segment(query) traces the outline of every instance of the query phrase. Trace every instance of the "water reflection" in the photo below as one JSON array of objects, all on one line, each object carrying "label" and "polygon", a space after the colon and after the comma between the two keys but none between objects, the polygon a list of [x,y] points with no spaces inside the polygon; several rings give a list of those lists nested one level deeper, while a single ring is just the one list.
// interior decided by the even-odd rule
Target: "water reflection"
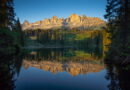
[{"label": "water reflection", "polygon": [[26,69],[30,68],[28,67],[33,67],[44,70],[45,71],[49,71],[53,73],[54,74],[58,73],[59,72],[67,72],[73,76],[75,76],[81,74],[86,74],[92,72],[98,72],[103,69],[104,69],[104,67],[101,62],[101,60],[99,60],[99,57],[93,57],[94,54],[90,54],[84,51],[78,50],[61,50],[57,49],[59,50],[49,49],[43,49],[45,50],[34,51],[33,50],[30,54],[26,55],[25,59],[23,61],[23,67]]},{"label": "water reflection", "polygon": [[15,55],[2,56],[4,55],[1,56],[0,54],[0,90],[14,90],[15,86],[15,84],[14,84],[16,80],[18,75],[19,75],[20,69],[22,65],[22,56],[21,55],[13,56]]},{"label": "water reflection", "polygon": [[58,89],[67,90],[98,90],[129,90],[130,86],[129,87],[130,80],[130,76],[129,78],[130,72],[129,65],[125,66],[114,63],[115,62],[111,63],[106,60],[104,65],[103,60],[101,53],[87,50],[75,49],[42,49],[40,50],[32,50],[26,53],[22,53],[17,55],[1,56],[0,57],[1,58],[0,63],[0,90],[53,90],[51,89],[60,90]]},{"label": "water reflection", "polygon": [[107,71],[106,78],[110,83],[108,85],[108,89],[111,90],[129,90],[130,88],[130,84],[129,86],[130,80],[130,64],[124,65],[120,63],[113,63],[110,61],[105,61],[107,68],[106,66]]}]

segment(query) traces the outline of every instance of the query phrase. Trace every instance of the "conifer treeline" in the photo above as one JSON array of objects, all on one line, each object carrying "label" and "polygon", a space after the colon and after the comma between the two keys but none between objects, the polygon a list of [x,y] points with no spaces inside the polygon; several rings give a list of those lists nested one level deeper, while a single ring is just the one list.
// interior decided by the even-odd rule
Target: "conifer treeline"
[{"label": "conifer treeline", "polygon": [[15,18],[14,8],[13,5],[14,7],[13,0],[0,0],[0,28],[3,27],[8,27],[12,28],[15,20],[14,18]]},{"label": "conifer treeline", "polygon": [[112,42],[111,41],[108,57],[113,57],[114,60],[122,61],[125,62],[130,60],[130,0],[107,0],[107,5],[106,12],[107,12],[105,16],[105,17],[108,21],[107,27],[108,27],[107,31],[110,35],[110,37],[108,38],[110,38]]},{"label": "conifer treeline", "polygon": [[105,18],[108,20],[107,29],[108,34],[109,32],[109,39],[111,40],[111,44],[109,44],[110,49],[109,50],[106,57],[105,61],[107,68],[107,72],[106,79],[109,80],[110,84],[109,82],[108,89],[111,90],[129,90],[130,84],[129,86],[130,80],[129,76],[130,74],[130,0],[107,0],[107,5]]},{"label": "conifer treeline", "polygon": [[88,47],[92,48],[90,47],[102,47],[103,41],[103,34],[102,30],[75,30],[77,29],[73,30],[64,30],[58,29],[60,30],[56,29],[58,30],[43,30],[39,29],[37,30],[28,30],[24,31],[25,35],[28,36],[34,40],[35,40],[40,43],[44,45],[50,45],[48,46],[52,45],[57,47],[60,46],[66,47],[67,46],[74,47],[78,47],[78,48],[82,47],[86,48],[85,47],[89,48]]},{"label": "conifer treeline", "polygon": [[5,53],[11,53],[12,51],[14,52],[19,51],[20,47],[24,45],[23,36],[23,35],[19,19],[17,19],[19,20],[15,19],[14,7],[13,0],[0,0],[0,52]]}]

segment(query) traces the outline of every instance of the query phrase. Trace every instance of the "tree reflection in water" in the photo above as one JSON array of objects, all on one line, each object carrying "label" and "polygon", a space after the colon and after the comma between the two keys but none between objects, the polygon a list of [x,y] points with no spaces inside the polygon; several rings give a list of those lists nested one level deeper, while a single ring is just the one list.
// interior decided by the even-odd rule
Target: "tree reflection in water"
[{"label": "tree reflection in water", "polygon": [[[65,49],[57,50],[59,49],[43,49],[45,50],[32,51],[28,53],[24,54],[23,53],[18,55],[13,55],[3,56],[5,55],[0,56],[0,90],[14,90],[16,86],[15,82],[16,82],[20,72],[22,66],[26,69],[28,69],[30,67],[34,67],[38,69],[43,69],[44,71],[48,71],[54,74],[56,74],[59,72],[67,72],[73,76],[76,76],[80,74],[85,75],[90,72],[98,72],[102,70],[102,69],[106,68],[107,74],[106,72],[106,77],[102,77],[102,78],[106,78],[106,80],[110,81],[108,85],[108,90],[129,90],[130,86],[129,84],[130,82],[130,67],[129,65],[125,65],[115,64],[114,62],[110,61],[105,61],[105,67],[102,61],[103,59],[101,54],[99,54],[99,56],[97,51],[96,54],[93,52],[89,51]],[[111,62],[113,63],[110,63]]]},{"label": "tree reflection in water", "polygon": [[118,63],[110,61],[105,61],[106,65],[107,72],[106,77],[106,79],[110,81],[109,86],[108,84],[108,89],[111,90],[130,90],[130,84],[129,86],[130,80],[130,64],[125,65]]},{"label": "tree reflection in water", "polygon": [[67,49],[63,50],[62,48],[62,50],[58,49],[54,50],[55,49],[43,49],[45,50],[34,51],[33,50],[30,54],[26,55],[23,61],[23,66],[26,70],[27,69],[30,67],[34,67],[39,69],[43,69],[45,71],[49,71],[55,74],[59,72],[67,72],[73,76],[76,76],[80,74],[86,74],[92,72],[98,72],[103,69],[104,69],[104,67],[101,62],[100,57],[95,55],[94,53],[90,53],[80,50]]},{"label": "tree reflection in water", "polygon": [[0,57],[0,90],[14,90],[15,86],[15,82],[17,79],[17,77],[19,74],[22,63],[22,56],[20,55],[15,56],[17,55],[3,55],[1,56]]}]

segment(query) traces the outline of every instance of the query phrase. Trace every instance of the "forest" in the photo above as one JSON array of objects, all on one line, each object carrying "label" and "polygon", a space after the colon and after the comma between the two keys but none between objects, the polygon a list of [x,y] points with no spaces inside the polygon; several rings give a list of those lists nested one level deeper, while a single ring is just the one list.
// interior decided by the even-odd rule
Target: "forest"
[{"label": "forest", "polygon": [[102,30],[60,30],[62,29],[56,30],[42,30],[38,29],[40,30],[30,30],[24,31],[24,35],[32,40],[45,46],[56,47],[66,47],[79,48],[84,47],[88,48],[87,47],[91,48],[91,46],[94,47],[98,47],[102,46],[103,40],[103,34]]}]

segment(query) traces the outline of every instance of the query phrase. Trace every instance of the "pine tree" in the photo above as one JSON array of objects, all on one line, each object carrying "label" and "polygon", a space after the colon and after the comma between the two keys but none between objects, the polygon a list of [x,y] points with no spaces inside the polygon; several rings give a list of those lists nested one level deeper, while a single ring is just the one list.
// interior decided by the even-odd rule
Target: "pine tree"
[{"label": "pine tree", "polygon": [[24,34],[22,30],[19,18],[18,18],[15,23],[15,26],[13,30],[15,32],[18,34],[17,38],[18,38],[20,45],[24,46]]},{"label": "pine tree", "polygon": [[115,58],[116,59],[126,60],[129,56],[130,52],[129,48],[130,44],[130,26],[129,28],[130,22],[130,0],[107,0],[107,10],[106,8],[107,15],[106,13],[105,17],[108,21],[108,25],[107,23],[108,29],[108,33],[110,33],[110,38],[112,42],[111,42],[110,46],[109,55],[113,55]]},{"label": "pine tree", "polygon": [[15,19],[14,20],[15,15],[13,5],[14,7],[13,0],[0,0],[0,27],[7,27],[12,29],[13,27],[13,26]]}]

